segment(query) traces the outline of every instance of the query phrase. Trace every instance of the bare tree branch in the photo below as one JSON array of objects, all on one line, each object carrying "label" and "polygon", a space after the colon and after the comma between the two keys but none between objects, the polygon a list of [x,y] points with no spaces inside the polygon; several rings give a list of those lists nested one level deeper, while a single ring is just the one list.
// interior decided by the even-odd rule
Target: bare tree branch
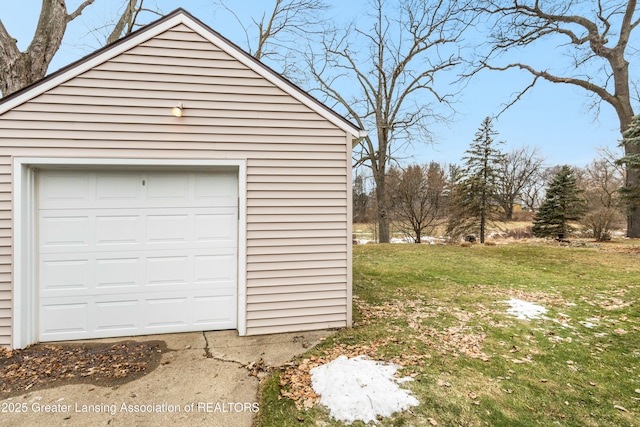
[{"label": "bare tree branch", "polygon": [[67,16],[67,22],[69,22],[81,15],[81,14],[86,7],[92,4],[95,0],[85,0],[76,10]]},{"label": "bare tree branch", "polygon": [[[504,70],[516,68],[526,71],[534,76],[534,81],[504,107],[509,108],[522,97],[523,93],[532,88],[539,77],[554,83],[563,83],[582,88],[596,99],[613,107],[618,117],[620,131],[624,132],[630,124],[635,112],[632,103],[629,63],[625,57],[632,33],[640,20],[637,16],[639,10],[636,0],[598,1],[593,9],[589,9],[586,2],[559,0],[552,2],[542,2],[538,0],[485,0],[476,2],[476,11],[492,19],[493,27],[489,52],[476,62],[475,69],[466,75],[473,76],[481,69]],[[517,49],[521,57],[522,50],[540,41],[556,42],[559,37],[568,37],[569,45],[557,45],[573,52],[573,70],[555,71],[561,68],[556,65],[554,71],[524,62],[513,62],[504,66],[498,63],[499,57]],[[640,209],[631,209],[628,218],[628,236],[640,237]],[[640,186],[640,177],[637,172],[629,172],[627,176],[627,186]],[[638,154],[640,147],[626,146],[626,154]],[[549,65],[558,63],[549,59]],[[617,40],[610,40],[617,36]]]},{"label": "bare tree branch", "polygon": [[238,14],[228,6],[225,0],[214,0],[215,4],[234,16],[244,32],[246,47],[247,51],[257,59],[272,61],[280,69],[281,73],[294,81],[299,80],[295,58],[303,56],[298,46],[301,40],[306,40],[311,36],[323,34],[321,14],[329,8],[323,0],[276,0],[272,9],[262,13],[260,18],[252,18],[252,25],[244,24]]},{"label": "bare tree branch", "polygon": [[[355,160],[356,165],[365,164],[371,168],[376,184],[380,242],[389,240],[389,214],[385,197],[385,179],[388,165],[393,162],[399,149],[417,139],[427,142],[430,138],[429,125],[433,119],[445,119],[436,110],[435,103],[446,108],[450,106],[451,93],[441,93],[441,89],[434,84],[435,78],[460,63],[457,45],[466,26],[461,16],[466,11],[464,2],[454,2],[443,0],[422,1],[416,0],[402,0],[391,6],[383,0],[371,0],[370,5],[370,28],[348,28],[341,37],[325,37],[323,55],[310,56],[308,67],[319,85],[317,90],[328,99],[333,101],[361,126],[371,130],[370,136],[364,140]],[[352,99],[339,92],[337,86],[343,79],[355,94]]]},{"label": "bare tree branch", "polygon": [[68,23],[80,15],[85,8],[92,4],[95,0],[86,0],[71,14],[67,13],[66,5],[63,1],[55,0],[43,0],[41,10],[33,39],[25,52],[20,52],[17,46],[17,40],[11,37],[0,21],[0,90],[4,97],[42,78],[46,73],[49,64],[60,47]]},{"label": "bare tree branch", "polygon": [[[4,25],[0,22],[0,92],[6,96],[44,77],[51,62],[61,45],[68,23],[79,17],[87,7],[93,4],[95,0],[85,0],[69,14],[65,2],[60,0],[43,0],[38,22],[31,43],[25,51],[21,53],[17,45],[17,40],[9,35]],[[123,35],[129,34],[135,28],[138,15],[141,11],[157,12],[142,8],[143,0],[119,0],[127,3],[107,42],[115,41]]]}]

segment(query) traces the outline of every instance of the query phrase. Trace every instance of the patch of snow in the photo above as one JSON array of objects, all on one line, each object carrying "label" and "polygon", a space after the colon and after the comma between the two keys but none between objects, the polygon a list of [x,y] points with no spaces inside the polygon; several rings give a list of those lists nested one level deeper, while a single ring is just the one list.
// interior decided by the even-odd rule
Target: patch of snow
[{"label": "patch of snow", "polygon": [[421,239],[423,243],[428,244],[432,244],[430,245],[437,244],[441,244],[445,243],[445,242],[444,238],[440,237],[426,236]]},{"label": "patch of snow", "polygon": [[518,299],[512,298],[506,302],[511,306],[507,311],[508,313],[513,315],[519,319],[530,320],[539,318],[548,311],[547,309],[537,304],[525,301]]},{"label": "patch of snow", "polygon": [[389,240],[390,243],[396,243],[394,244],[403,243],[413,243],[416,241],[411,237],[396,238],[394,237]]},{"label": "patch of snow", "polygon": [[578,322],[587,328],[592,328],[601,326],[599,324],[600,319],[596,317],[591,317],[593,318],[587,318],[587,319],[583,321],[580,321]]},{"label": "patch of snow", "polygon": [[[572,329],[576,329],[567,322],[571,318],[567,315],[562,313],[558,313],[559,318],[554,319],[550,319],[553,321],[559,324],[563,327]],[[542,318],[547,319],[544,315]]]},{"label": "patch of snow", "polygon": [[408,377],[397,379],[394,375],[400,367],[398,365],[369,360],[366,356],[359,356],[349,359],[345,356],[340,356],[329,363],[310,369],[313,389],[320,397],[320,403],[328,407],[332,417],[348,424],[358,420],[368,423],[372,421],[377,424],[377,416],[390,417],[394,412],[402,411],[419,404],[418,400],[407,390],[400,388],[397,384],[413,380]]}]

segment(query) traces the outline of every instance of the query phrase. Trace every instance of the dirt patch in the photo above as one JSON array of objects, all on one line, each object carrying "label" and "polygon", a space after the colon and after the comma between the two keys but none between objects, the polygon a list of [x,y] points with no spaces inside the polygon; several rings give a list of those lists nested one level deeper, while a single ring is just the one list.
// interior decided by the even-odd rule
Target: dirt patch
[{"label": "dirt patch", "polygon": [[115,343],[56,344],[36,344],[21,350],[8,351],[0,348],[0,400],[26,392],[65,384],[84,383],[111,387],[132,381],[154,370],[160,363],[162,353],[167,351],[166,343],[162,341],[137,342],[132,340]]}]

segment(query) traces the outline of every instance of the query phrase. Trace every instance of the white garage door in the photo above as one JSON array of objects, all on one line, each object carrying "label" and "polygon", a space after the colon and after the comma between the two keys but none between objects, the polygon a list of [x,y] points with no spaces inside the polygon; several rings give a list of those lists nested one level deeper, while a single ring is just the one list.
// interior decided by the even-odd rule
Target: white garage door
[{"label": "white garage door", "polygon": [[39,340],[46,341],[236,328],[238,190],[237,173],[216,173],[161,171],[87,171],[47,170],[38,172],[38,226]]}]

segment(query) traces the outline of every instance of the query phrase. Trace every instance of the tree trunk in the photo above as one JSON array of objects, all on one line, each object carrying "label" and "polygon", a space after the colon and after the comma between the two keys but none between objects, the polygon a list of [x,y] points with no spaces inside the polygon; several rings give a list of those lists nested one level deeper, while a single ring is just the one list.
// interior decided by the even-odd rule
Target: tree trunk
[{"label": "tree trunk", "polygon": [[[627,207],[627,237],[632,238],[640,238],[640,207],[631,205]],[[620,121],[620,130],[621,134],[628,129],[631,124],[634,115],[630,102],[626,103],[621,103],[618,105],[614,105]],[[638,187],[640,184],[640,174],[635,170],[627,166],[625,184],[626,187]],[[624,144],[624,150],[625,156],[633,154],[640,155],[640,147]]]},{"label": "tree trunk", "polygon": [[5,97],[43,78],[51,61],[61,45],[62,39],[66,30],[67,23],[79,16],[84,8],[93,3],[94,0],[86,0],[72,13],[68,15],[65,2],[58,0],[43,0],[40,16],[33,39],[25,52],[20,52],[17,46],[17,40],[11,37],[2,23],[0,21],[0,92]]},{"label": "tree trunk", "polygon": [[[640,237],[640,208],[637,206],[629,206],[627,209],[627,237],[634,238]],[[628,168],[626,172],[626,181],[625,185],[628,187],[637,187],[640,183],[640,177],[638,171]],[[640,154],[640,150],[635,147],[632,150],[631,147],[625,146],[625,153],[632,153]]]},{"label": "tree trunk", "polygon": [[512,221],[513,219],[513,203],[508,203],[503,205],[504,213],[504,220],[507,221]]},{"label": "tree trunk", "polygon": [[386,188],[384,173],[376,178],[376,190],[377,210],[379,234],[378,239],[378,243],[389,243],[390,237],[390,232],[388,212]]}]

